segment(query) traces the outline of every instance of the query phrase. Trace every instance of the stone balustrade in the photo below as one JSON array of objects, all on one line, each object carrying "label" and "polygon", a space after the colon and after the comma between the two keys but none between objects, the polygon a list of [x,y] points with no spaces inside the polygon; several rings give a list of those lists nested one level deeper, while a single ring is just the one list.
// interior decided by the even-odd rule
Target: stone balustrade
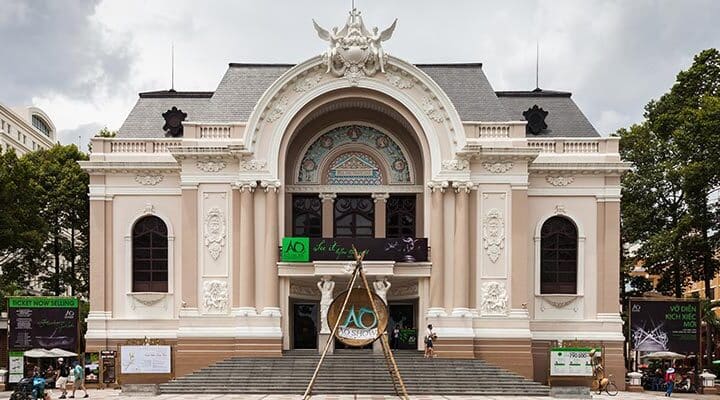
[{"label": "stone balustrade", "polygon": [[176,147],[181,146],[182,141],[178,139],[132,139],[110,138],[92,138],[92,145],[93,153],[164,153],[169,152],[171,147]]}]

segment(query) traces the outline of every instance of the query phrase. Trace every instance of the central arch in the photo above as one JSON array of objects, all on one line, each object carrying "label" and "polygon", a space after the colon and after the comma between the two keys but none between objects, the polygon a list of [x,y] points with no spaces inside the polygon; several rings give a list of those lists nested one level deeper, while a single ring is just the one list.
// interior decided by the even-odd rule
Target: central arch
[{"label": "central arch", "polygon": [[[271,176],[284,181],[281,176],[284,166],[279,156],[283,154],[287,136],[295,131],[303,118],[298,118],[298,114],[305,114],[321,99],[352,97],[372,100],[397,111],[422,140],[423,154],[427,154],[425,178],[430,179],[440,172],[442,160],[452,160],[456,152],[465,146],[466,139],[460,118],[449,98],[433,80],[418,68],[394,57],[390,57],[387,74],[379,73],[372,77],[361,78],[357,83],[351,84],[348,80],[325,74],[321,58],[316,57],[292,68],[284,74],[264,93],[250,117],[244,135],[245,147],[256,155],[267,155],[267,165]],[[355,96],[347,96],[348,91]],[[336,97],[342,92],[344,96]]]}]

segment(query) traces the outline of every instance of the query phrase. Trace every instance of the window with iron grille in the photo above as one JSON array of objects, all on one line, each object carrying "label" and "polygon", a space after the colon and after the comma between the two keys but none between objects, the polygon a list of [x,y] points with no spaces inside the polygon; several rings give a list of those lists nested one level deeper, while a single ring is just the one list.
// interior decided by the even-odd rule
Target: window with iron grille
[{"label": "window with iron grille", "polygon": [[411,237],[415,237],[416,233],[416,196],[412,195],[391,195],[388,199],[386,205],[386,237],[390,238]]},{"label": "window with iron grille", "polygon": [[132,256],[133,292],[168,292],[168,234],[167,225],[157,216],[145,216],[136,222],[132,232]]},{"label": "window with iron grille", "polygon": [[334,203],[334,237],[369,238],[374,237],[374,202],[370,195],[365,196],[338,196]]},{"label": "window with iron grille", "polygon": [[317,194],[312,195],[293,195],[292,208],[293,229],[292,234],[295,237],[322,237],[322,203]]},{"label": "window with iron grille", "polygon": [[540,290],[541,294],[577,294],[578,233],[575,224],[567,218],[556,216],[547,220],[543,225],[541,231],[541,275]]}]

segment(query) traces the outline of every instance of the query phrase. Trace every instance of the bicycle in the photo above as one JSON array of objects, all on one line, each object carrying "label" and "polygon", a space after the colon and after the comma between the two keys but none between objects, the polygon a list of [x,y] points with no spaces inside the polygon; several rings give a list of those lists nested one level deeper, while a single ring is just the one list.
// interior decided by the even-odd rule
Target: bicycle
[{"label": "bicycle", "polygon": [[613,375],[609,374],[606,378],[600,378],[597,380],[598,386],[597,393],[600,394],[604,391],[610,396],[614,396],[618,394],[618,388],[614,382]]}]

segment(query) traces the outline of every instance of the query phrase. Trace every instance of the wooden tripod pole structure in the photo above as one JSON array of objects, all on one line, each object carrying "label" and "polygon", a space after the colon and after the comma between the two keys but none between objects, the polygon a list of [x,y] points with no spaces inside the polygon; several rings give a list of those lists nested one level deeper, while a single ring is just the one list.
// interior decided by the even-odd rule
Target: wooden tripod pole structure
[{"label": "wooden tripod pole structure", "polygon": [[[312,388],[315,382],[324,359],[340,324],[341,318],[346,309],[354,285],[359,274],[368,295],[372,309],[375,315],[379,315],[376,308],[374,298],[363,270],[362,261],[365,255],[365,251],[359,254],[353,245],[353,250],[356,261],[355,269],[347,289],[347,293],[344,300],[338,317],[331,332],[330,337],[326,343],[317,366],[303,396],[304,400],[310,399]],[[402,379],[393,355],[387,340],[387,335],[383,332],[380,336],[381,344],[389,373],[391,377],[396,395],[405,400],[409,399],[406,388]]]}]

